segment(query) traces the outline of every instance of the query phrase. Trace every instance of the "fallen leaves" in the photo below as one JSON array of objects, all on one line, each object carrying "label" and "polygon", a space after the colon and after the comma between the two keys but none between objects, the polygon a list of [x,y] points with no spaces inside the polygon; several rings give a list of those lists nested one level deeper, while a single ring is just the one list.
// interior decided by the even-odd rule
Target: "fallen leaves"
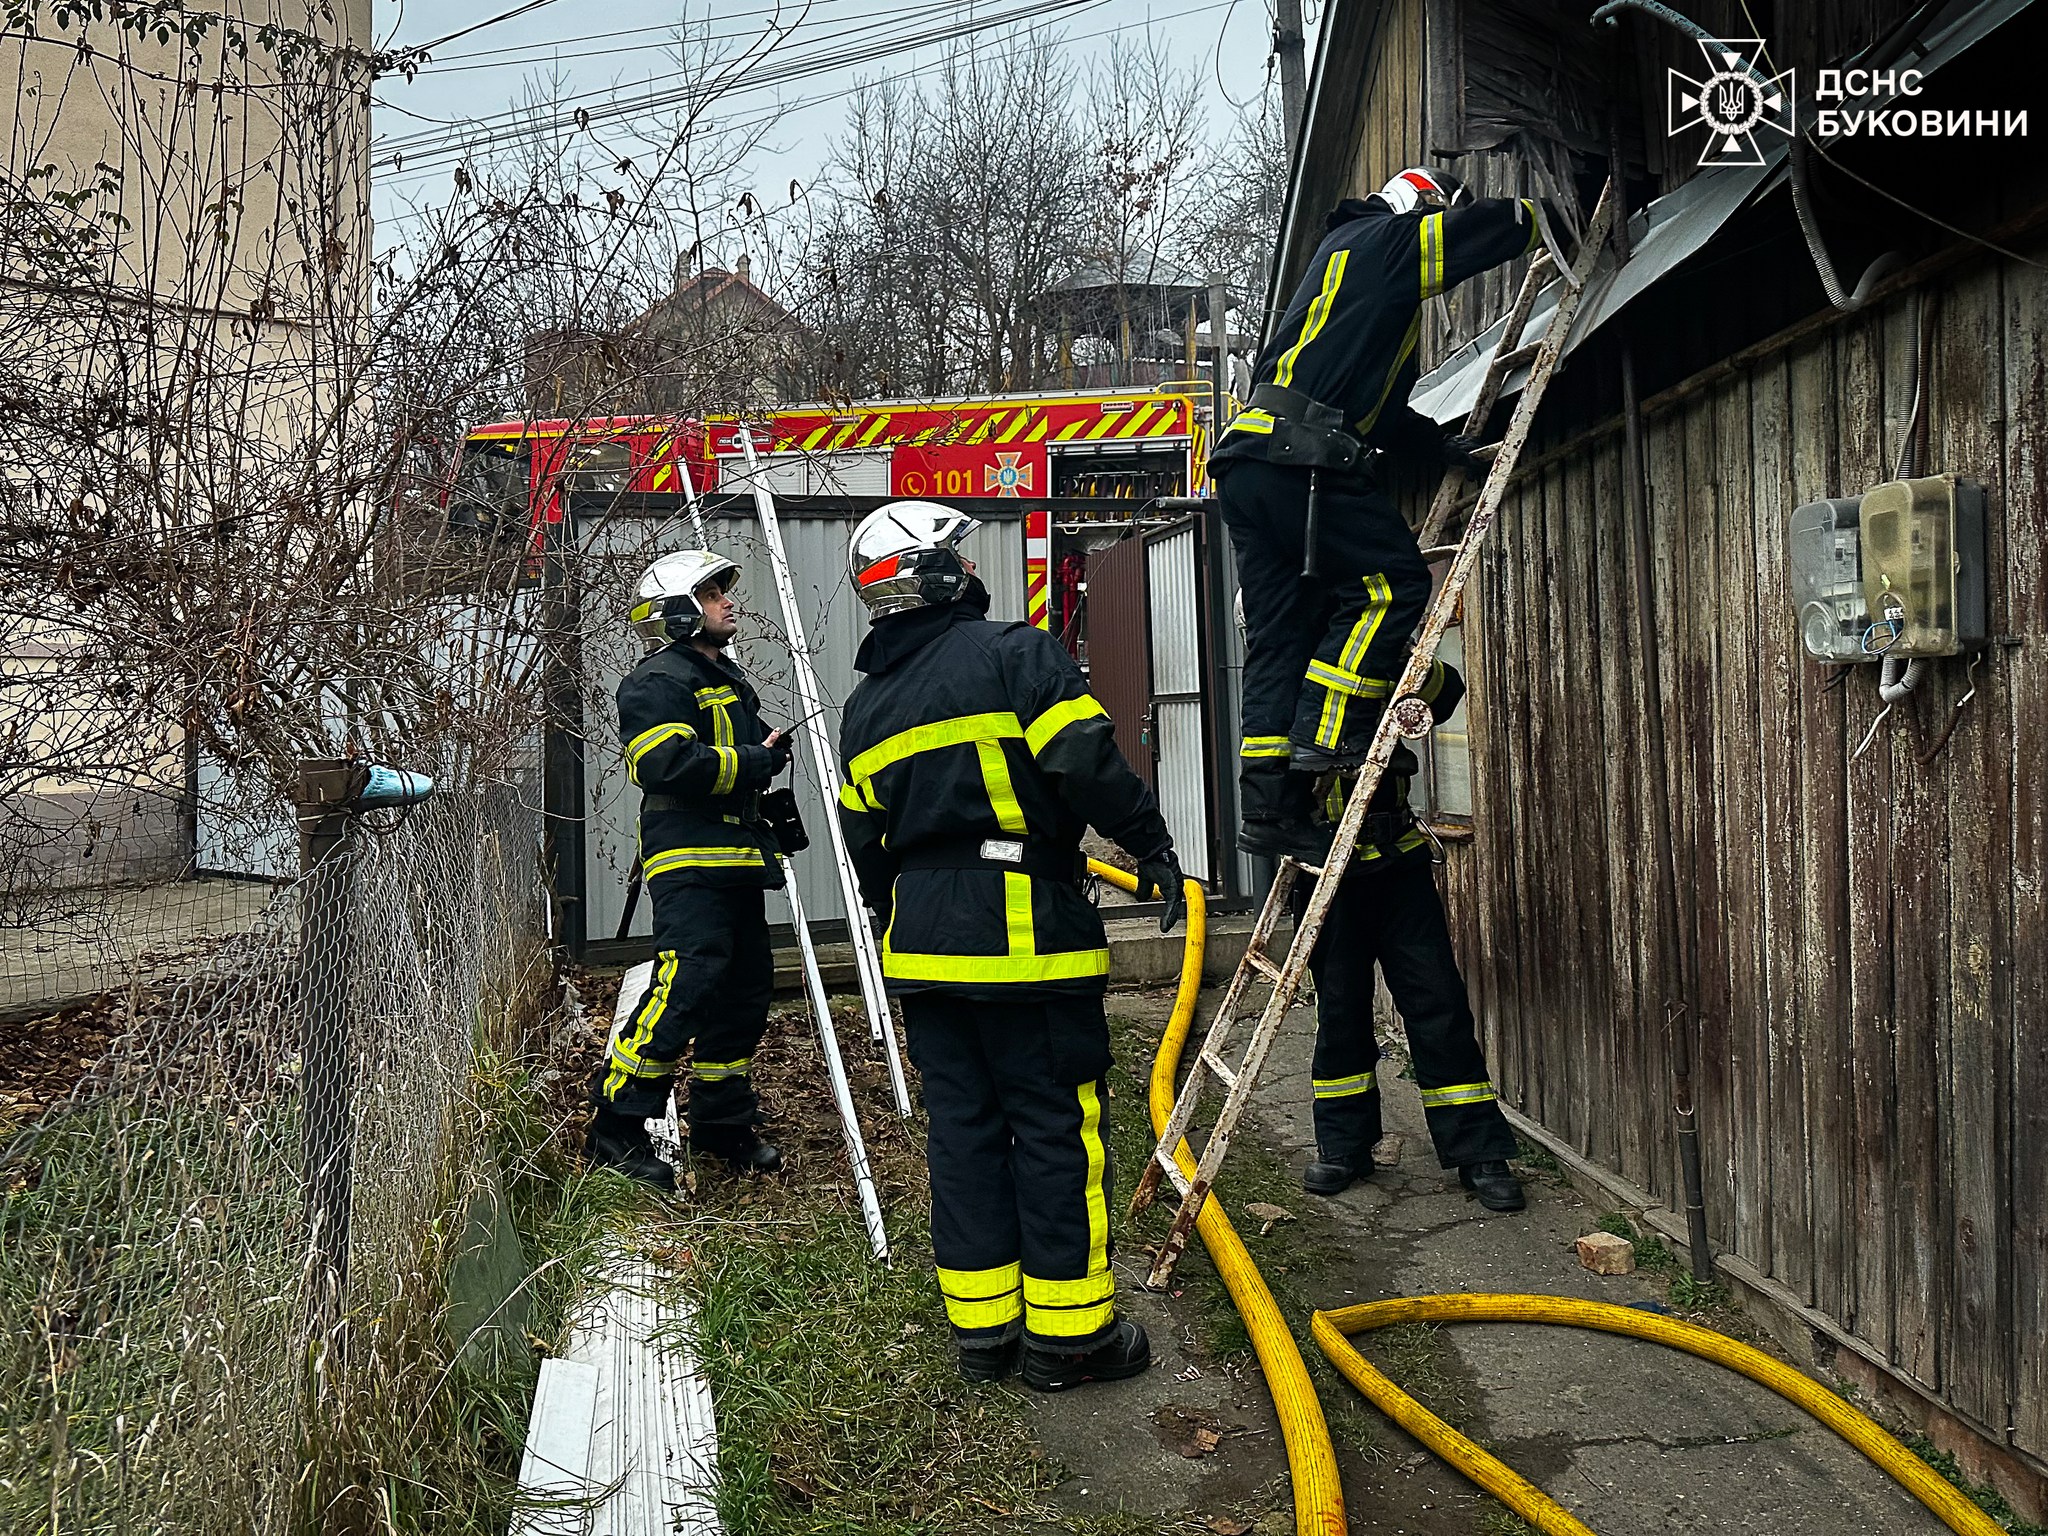
[{"label": "fallen leaves", "polygon": [[1285,1208],[1268,1202],[1251,1201],[1244,1208],[1247,1214],[1262,1223],[1258,1236],[1265,1237],[1277,1224],[1297,1220],[1292,1212]]},{"label": "fallen leaves", "polygon": [[1218,1536],[1247,1536],[1254,1528],[1252,1522],[1231,1516],[1217,1515],[1210,1517],[1205,1523],[1206,1529]]}]

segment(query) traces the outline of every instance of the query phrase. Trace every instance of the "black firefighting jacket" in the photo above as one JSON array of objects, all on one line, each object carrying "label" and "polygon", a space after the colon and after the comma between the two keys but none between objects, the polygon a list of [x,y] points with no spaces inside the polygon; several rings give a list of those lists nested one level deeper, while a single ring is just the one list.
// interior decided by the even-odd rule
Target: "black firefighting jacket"
[{"label": "black firefighting jacket", "polygon": [[[1423,301],[1532,249],[1540,238],[1533,204],[1527,200],[1489,199],[1446,210],[1394,213],[1384,201],[1347,199],[1328,217],[1329,233],[1314,254],[1305,277],[1257,362],[1255,383],[1293,390],[1337,411],[1353,432],[1376,447],[1408,454],[1433,455],[1441,436],[1438,427],[1405,403],[1418,375],[1417,347]],[[1214,458],[1244,457],[1284,462],[1272,449],[1276,415],[1255,402],[1230,422]]]},{"label": "black firefighting jacket", "polygon": [[1109,957],[1103,925],[1081,886],[1080,837],[1090,825],[1140,859],[1166,852],[1172,842],[1152,794],[1120,755],[1109,719],[1062,647],[1042,629],[986,621],[987,593],[976,582],[959,602],[879,619],[855,659],[863,676],[844,707],[840,751],[845,776],[840,815],[865,902],[886,921],[882,967],[892,993],[932,990],[991,1000],[1105,991]]},{"label": "black firefighting jacket", "polygon": [[757,695],[738,667],[724,656],[713,659],[680,641],[647,656],[620,684],[616,695],[629,778],[643,790],[639,840],[643,872],[649,884],[666,875],[665,883],[723,887],[779,888],[784,882],[773,839],[759,820],[755,802],[777,769],[777,755],[760,744],[768,733],[759,716]]}]

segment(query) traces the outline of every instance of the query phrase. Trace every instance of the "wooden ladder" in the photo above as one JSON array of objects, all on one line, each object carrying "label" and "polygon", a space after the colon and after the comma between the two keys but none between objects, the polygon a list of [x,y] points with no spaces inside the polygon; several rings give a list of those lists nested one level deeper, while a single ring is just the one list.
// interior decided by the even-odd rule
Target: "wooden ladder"
[{"label": "wooden ladder", "polygon": [[[1446,578],[1426,613],[1422,627],[1345,805],[1328,858],[1320,868],[1283,857],[1244,953],[1130,1204],[1133,1215],[1151,1205],[1163,1176],[1183,1197],[1171,1227],[1159,1249],[1147,1284],[1164,1288],[1185,1248],[1287,1011],[1293,1005],[1323,925],[1356,849],[1370,802],[1399,739],[1425,736],[1434,722],[1420,691],[1495,516],[1570,331],[1584,288],[1610,229],[1614,190],[1604,189],[1548,327],[1534,348],[1520,348],[1519,338],[1551,262],[1542,254],[1533,261],[1491,357],[1465,431],[1481,432],[1510,369],[1530,361],[1531,371],[1502,441],[1478,454],[1491,464]],[[1180,1166],[1179,1154],[1209,1078],[1223,1085],[1226,1097],[1191,1178]],[[1276,964],[1267,949],[1300,872],[1314,875],[1316,882],[1283,960]],[[1233,1067],[1224,1055],[1248,990],[1263,979],[1272,988],[1245,1049]],[[1439,537],[1458,501],[1456,477],[1447,477],[1423,526],[1424,545]]]}]

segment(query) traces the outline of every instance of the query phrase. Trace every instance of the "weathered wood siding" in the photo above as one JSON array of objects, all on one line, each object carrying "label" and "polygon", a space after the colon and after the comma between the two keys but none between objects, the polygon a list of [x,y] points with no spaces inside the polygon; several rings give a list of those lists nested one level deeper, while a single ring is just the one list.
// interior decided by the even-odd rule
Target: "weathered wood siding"
[{"label": "weathered wood siding", "polygon": [[[1788,598],[1784,527],[1794,505],[1890,479],[1909,419],[1910,297],[1844,318],[1708,387],[1650,406],[1645,429],[1663,696],[1648,696],[1638,648],[1619,430],[1525,460],[1467,602],[1476,840],[1452,849],[1446,884],[1494,1069],[1507,1097],[1590,1157],[1678,1204],[1666,1005],[1689,996],[1697,1023],[1696,1076],[1712,1236],[1848,1330],[1993,1438],[2048,1463],[2048,576],[2042,571],[2048,515],[2048,290],[2038,269],[1991,256],[1922,290],[1937,305],[1928,468],[1980,479],[1989,499],[1992,645],[1977,662],[1943,661],[1857,757],[1878,710],[1873,666],[1838,677],[1803,656]],[[1652,707],[1664,717],[1685,973],[1662,975],[1644,720]],[[1955,731],[1940,756],[1923,763],[1960,703]]]}]

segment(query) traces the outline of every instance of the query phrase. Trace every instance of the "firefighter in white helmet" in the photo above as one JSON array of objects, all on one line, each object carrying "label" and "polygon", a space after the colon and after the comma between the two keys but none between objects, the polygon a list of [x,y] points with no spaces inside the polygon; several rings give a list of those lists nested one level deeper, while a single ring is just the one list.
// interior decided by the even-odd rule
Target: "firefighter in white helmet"
[{"label": "firefighter in white helmet", "polygon": [[1539,237],[1534,203],[1516,199],[1473,200],[1456,178],[1439,169],[1411,168],[1395,176],[1374,197],[1342,201],[1326,220],[1327,233],[1258,362],[1250,404],[1227,427],[1211,460],[1242,583],[1247,645],[1242,681],[1241,850],[1319,861],[1329,837],[1311,824],[1317,777],[1362,764],[1431,586],[1413,534],[1378,483],[1375,459],[1384,451],[1435,467],[1469,464],[1472,444],[1443,432],[1406,403],[1415,380],[1421,305],[1472,276],[1534,249]]},{"label": "firefighter in white helmet", "polygon": [[664,1112],[683,1055],[693,1045],[687,1117],[692,1149],[721,1156],[742,1171],[773,1172],[781,1157],[758,1133],[759,1103],[751,1082],[751,1060],[766,1025],[774,970],[763,893],[783,885],[777,837],[760,812],[760,794],[791,761],[789,734],[764,728],[755,691],[726,651],[738,631],[732,588],[740,572],[736,562],[706,549],[664,555],[649,568],[640,584],[630,623],[651,649],[616,690],[627,775],[641,791],[640,868],[652,902],[656,966],[596,1074],[590,1160],[663,1188],[674,1188],[674,1171],[656,1157],[643,1122]]},{"label": "firefighter in white helmet", "polygon": [[986,620],[989,596],[958,547],[976,521],[937,503],[899,501],[868,516],[852,537],[849,575],[875,621],[855,660],[862,675],[843,711],[841,817],[865,901],[884,926],[883,967],[889,991],[900,1000],[928,1115],[934,1258],[964,1377],[997,1380],[1020,1363],[1026,1384],[1045,1392],[1137,1374],[1150,1360],[1143,1328],[1116,1315],[1110,1259],[1111,1182],[1104,1078],[1112,1056],[1103,1005],[1109,960],[1102,922],[1085,894],[1081,835],[1090,824],[1136,858],[1140,893],[1166,902],[1162,931],[1176,919],[1185,897],[1169,834],[1152,794],[1117,751],[1110,721],[1067,654],[1045,630]]}]

